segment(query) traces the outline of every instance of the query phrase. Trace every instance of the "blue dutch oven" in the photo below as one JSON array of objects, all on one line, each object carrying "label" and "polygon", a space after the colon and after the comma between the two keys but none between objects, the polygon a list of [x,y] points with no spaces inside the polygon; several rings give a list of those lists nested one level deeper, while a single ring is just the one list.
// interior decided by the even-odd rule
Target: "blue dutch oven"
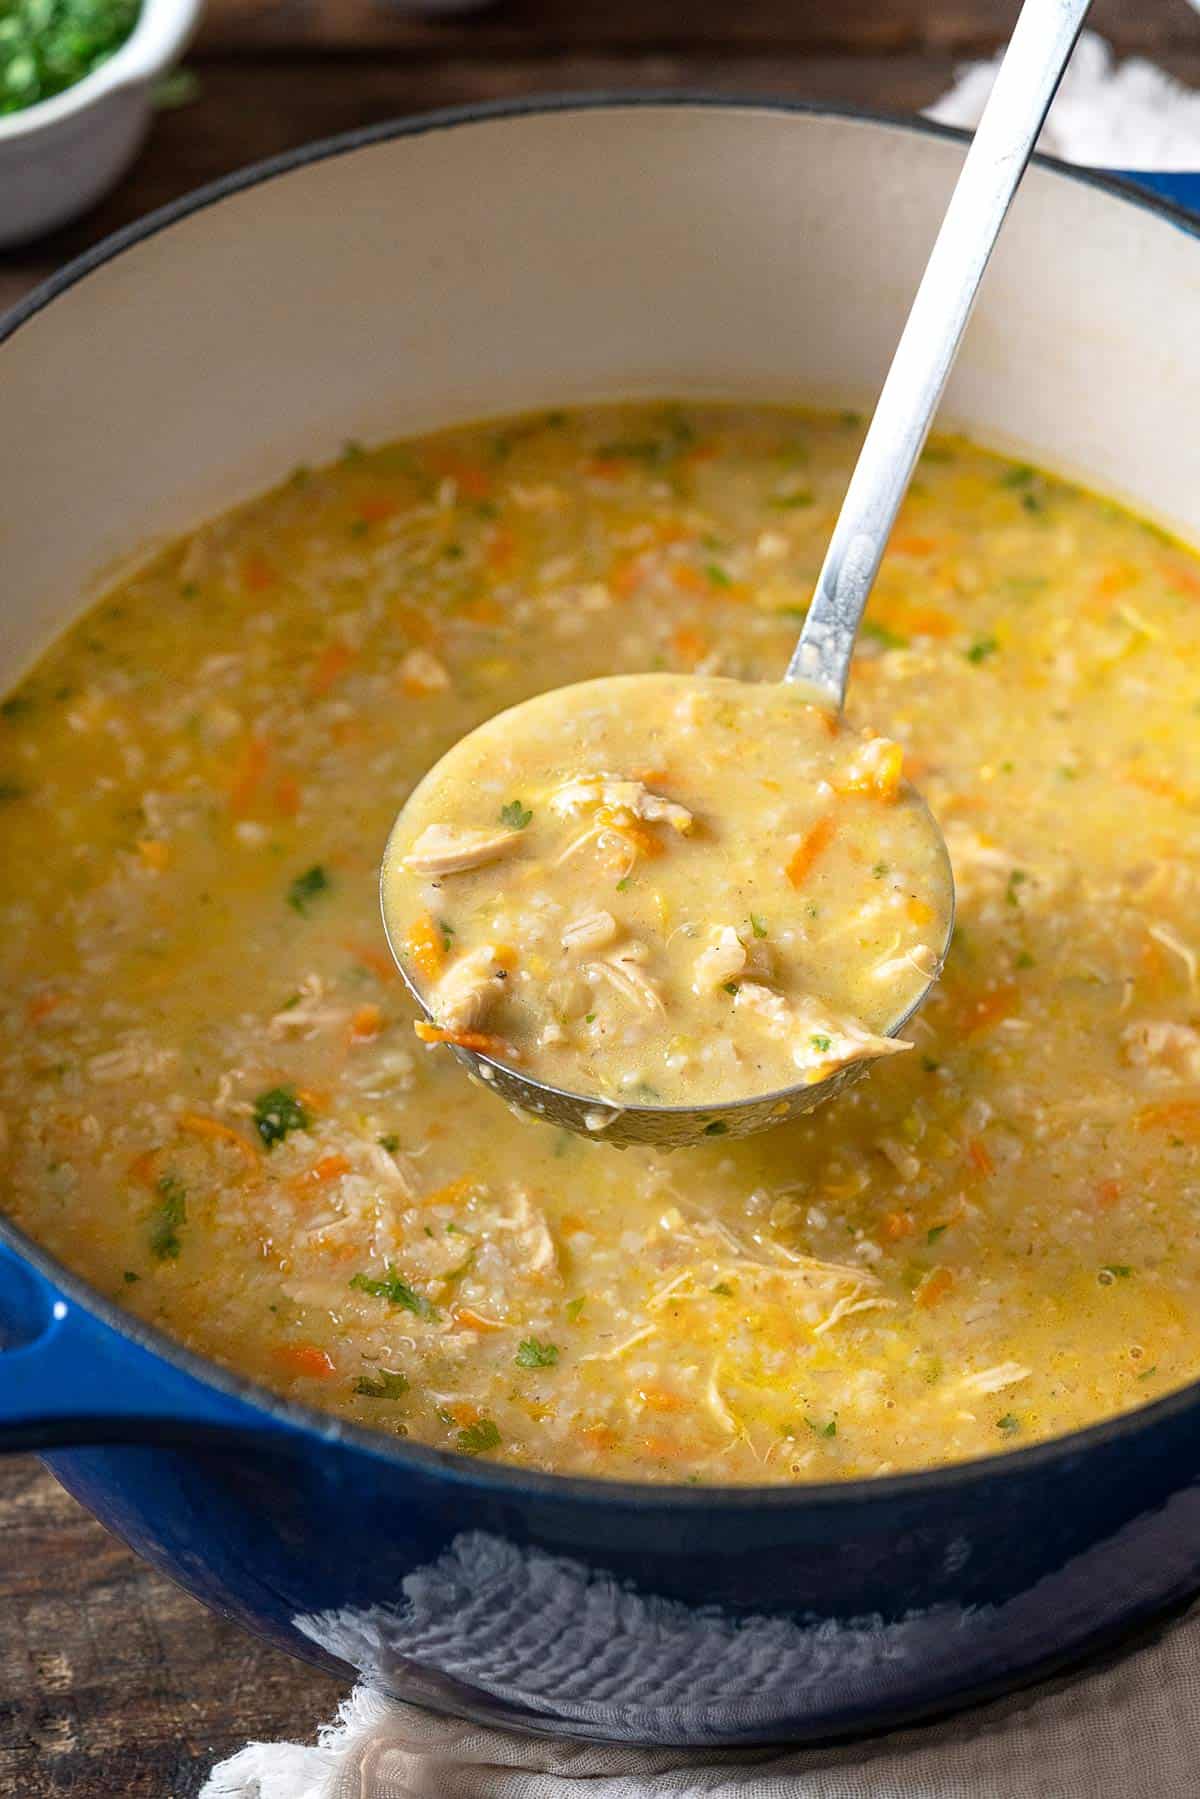
[{"label": "blue dutch oven", "polygon": [[[541,1731],[639,1743],[726,1744],[836,1737],[954,1708],[1070,1664],[1144,1625],[1200,1588],[1200,1390],[1193,1388],[1071,1437],[968,1465],[845,1485],[698,1490],[540,1476],[401,1442],[280,1401],[123,1313],[8,1226],[0,1229],[0,1449],[33,1450],[106,1526],[197,1597],[289,1651],[446,1712]],[[963,152],[960,136],[933,128],[775,105],[672,98],[559,102],[442,116],[327,143],[221,183],[104,244],[39,291],[0,327],[0,459],[6,596],[0,621],[0,682],[70,618],[96,569],[141,541],[185,526],[354,435],[377,439],[460,418],[602,395],[694,391],[866,401],[877,385]],[[1200,536],[1200,248],[1183,207],[1200,207],[1200,175],[1106,180],[1043,163],[1031,171],[988,279],[946,404],[950,418],[983,439],[1023,449]]]}]

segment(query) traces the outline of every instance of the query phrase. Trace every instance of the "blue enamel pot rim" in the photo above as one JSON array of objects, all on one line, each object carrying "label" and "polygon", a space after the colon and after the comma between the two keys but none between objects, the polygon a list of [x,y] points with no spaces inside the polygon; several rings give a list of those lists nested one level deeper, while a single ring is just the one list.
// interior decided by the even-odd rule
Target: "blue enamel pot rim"
[{"label": "blue enamel pot rim", "polygon": [[[473,1486],[545,1499],[725,1512],[854,1506],[931,1498],[1070,1462],[1103,1447],[1133,1442],[1163,1422],[1200,1409],[1200,1380],[1136,1409],[1040,1444],[940,1467],[870,1479],[768,1486],[685,1486],[554,1474],[475,1459],[369,1429],[285,1398],[195,1352],[118,1306],[64,1266],[0,1213],[0,1239],[85,1311],[132,1344],[280,1424],[307,1434],[317,1443],[343,1444],[405,1469]],[[830,117],[966,144],[971,133],[931,121],[851,106],[702,91],[615,91],[553,95],[449,108],[338,134],[245,167],[180,198],[102,240],[33,290],[0,319],[0,347],[33,317],[101,266],[173,224],[245,190],[315,163],[387,141],[507,118],[622,108],[682,107]],[[1131,181],[1038,154],[1037,166],[1075,184],[1092,187],[1200,237],[1197,216]],[[253,1421],[243,1427],[229,1425],[230,1443],[253,1443]]]}]

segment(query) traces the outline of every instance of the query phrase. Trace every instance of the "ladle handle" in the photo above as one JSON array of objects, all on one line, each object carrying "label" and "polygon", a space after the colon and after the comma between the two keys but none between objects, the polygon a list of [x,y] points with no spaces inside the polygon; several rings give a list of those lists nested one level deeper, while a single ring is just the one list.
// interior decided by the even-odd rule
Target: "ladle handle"
[{"label": "ladle handle", "polygon": [[784,679],[815,685],[836,708],[842,707],[856,634],[893,525],[954,362],[984,270],[1090,6],[1090,0],[1026,0],[959,177],[896,350],[834,528],[807,617]]}]

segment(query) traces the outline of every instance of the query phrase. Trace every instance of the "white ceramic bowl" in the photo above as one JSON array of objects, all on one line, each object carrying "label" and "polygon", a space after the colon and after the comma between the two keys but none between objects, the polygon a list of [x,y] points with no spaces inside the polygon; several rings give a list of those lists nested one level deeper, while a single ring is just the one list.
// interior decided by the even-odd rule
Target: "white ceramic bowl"
[{"label": "white ceramic bowl", "polygon": [[150,122],[153,84],[180,56],[197,22],[203,0],[143,0],[140,16],[127,42],[95,71],[60,94],[16,113],[0,116],[0,249],[14,246],[63,223],[87,208],[115,183],[139,148]]}]

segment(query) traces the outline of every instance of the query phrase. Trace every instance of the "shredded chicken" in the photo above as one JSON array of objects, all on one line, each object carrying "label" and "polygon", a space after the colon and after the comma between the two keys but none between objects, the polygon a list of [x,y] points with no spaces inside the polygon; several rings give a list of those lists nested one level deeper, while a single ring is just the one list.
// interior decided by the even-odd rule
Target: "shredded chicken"
[{"label": "shredded chicken", "polygon": [[581,915],[564,927],[561,938],[562,948],[572,952],[590,952],[607,947],[613,943],[619,934],[619,928],[612,914],[606,910],[598,910]]},{"label": "shredded chicken", "polygon": [[1000,1391],[1029,1379],[1032,1371],[1027,1367],[1014,1361],[1008,1361],[964,1377],[960,1383],[960,1391],[984,1395]]},{"label": "shredded chicken", "polygon": [[471,951],[454,961],[436,984],[431,997],[432,1008],[439,1025],[452,1031],[474,1031],[503,991],[508,974],[508,961],[499,956],[495,947],[488,944]]},{"label": "shredded chicken", "polygon": [[693,969],[693,992],[702,995],[713,993],[744,972],[747,962],[747,952],[735,929],[727,925],[717,927],[709,944],[697,957]]},{"label": "shredded chicken", "polygon": [[443,665],[427,650],[418,648],[408,651],[399,663],[399,670],[402,682],[409,688],[423,692],[444,691],[449,685],[449,675]]},{"label": "shredded chicken", "polygon": [[584,971],[591,980],[604,982],[620,997],[633,1005],[653,1012],[664,1010],[662,999],[657,987],[645,974],[639,965],[645,955],[641,945],[632,944],[620,954],[587,963]]},{"label": "shredded chicken", "polygon": [[627,813],[646,822],[666,824],[680,834],[688,834],[694,827],[694,816],[685,807],[648,790],[642,782],[609,775],[598,774],[577,777],[563,785],[550,798],[550,808],[559,816],[569,817],[593,807],[603,806]]},{"label": "shredded chicken", "polygon": [[794,1063],[809,1085],[825,1079],[841,1068],[851,1064],[887,1056],[912,1048],[910,1043],[875,1035],[856,1019],[833,1014],[813,998],[805,997],[793,1002],[757,982],[741,983],[734,1001],[736,1007],[752,1012],[774,1033],[790,1036]]},{"label": "shredded chicken", "polygon": [[435,877],[474,869],[498,859],[508,853],[516,843],[519,833],[513,830],[485,830],[433,823],[422,832],[403,861],[404,866],[416,874]]},{"label": "shredded chicken", "polygon": [[1131,1065],[1158,1070],[1182,1080],[1200,1080],[1200,1033],[1193,1027],[1165,1020],[1145,1020],[1129,1025],[1122,1033],[1122,1052],[1125,1061]]}]

